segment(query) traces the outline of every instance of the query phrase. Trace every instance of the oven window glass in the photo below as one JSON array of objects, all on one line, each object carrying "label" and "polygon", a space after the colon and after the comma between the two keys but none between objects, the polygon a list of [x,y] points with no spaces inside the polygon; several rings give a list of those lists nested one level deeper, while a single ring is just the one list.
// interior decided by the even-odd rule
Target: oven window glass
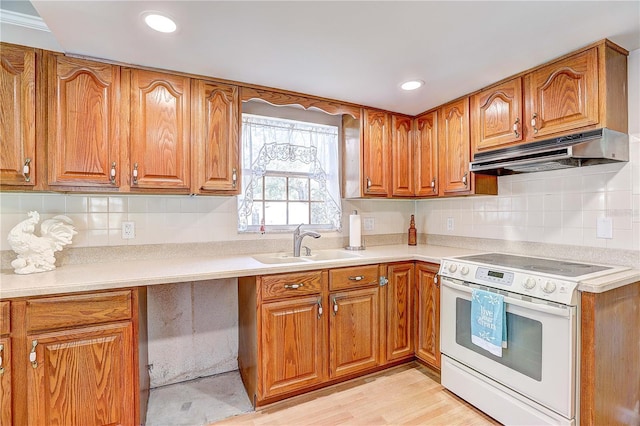
[{"label": "oven window glass", "polygon": [[471,321],[470,317],[471,307],[471,301],[460,298],[456,298],[456,343],[469,349],[509,368],[519,372],[537,381],[541,381],[542,369],[542,323],[538,321],[507,312],[507,348],[503,349],[501,357],[495,356],[486,350],[472,343],[471,338]]}]

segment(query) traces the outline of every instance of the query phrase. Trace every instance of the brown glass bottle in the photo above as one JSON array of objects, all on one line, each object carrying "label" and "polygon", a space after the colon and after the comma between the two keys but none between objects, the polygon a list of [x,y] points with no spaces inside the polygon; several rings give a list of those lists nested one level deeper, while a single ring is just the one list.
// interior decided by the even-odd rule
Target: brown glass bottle
[{"label": "brown glass bottle", "polygon": [[414,215],[411,215],[410,224],[410,226],[408,230],[408,245],[417,245],[417,231],[415,226],[415,222]]}]

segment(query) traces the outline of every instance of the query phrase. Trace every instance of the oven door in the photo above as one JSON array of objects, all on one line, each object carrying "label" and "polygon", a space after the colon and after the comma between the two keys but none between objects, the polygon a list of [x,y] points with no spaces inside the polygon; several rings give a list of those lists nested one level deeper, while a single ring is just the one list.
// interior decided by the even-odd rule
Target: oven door
[{"label": "oven door", "polygon": [[519,295],[507,294],[505,298],[507,317],[507,348],[503,350],[502,358],[495,356],[471,342],[471,290],[481,286],[441,277],[441,352],[451,358],[491,379],[569,419],[575,418],[575,359],[576,337],[576,307],[526,300]]}]

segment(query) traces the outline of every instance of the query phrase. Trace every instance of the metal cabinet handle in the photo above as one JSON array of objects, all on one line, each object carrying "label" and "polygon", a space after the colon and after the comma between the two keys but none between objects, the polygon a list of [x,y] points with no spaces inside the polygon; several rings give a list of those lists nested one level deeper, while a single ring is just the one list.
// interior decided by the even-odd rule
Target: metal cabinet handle
[{"label": "metal cabinet handle", "polygon": [[110,173],[110,183],[115,185],[116,183],[116,161],[112,162]]},{"label": "metal cabinet handle", "polygon": [[465,188],[468,184],[468,177],[467,179],[468,173],[465,173],[462,178],[462,182],[465,186]]},{"label": "metal cabinet handle", "polygon": [[437,275],[434,275],[433,281],[436,287],[439,288],[439,283]]},{"label": "metal cabinet handle", "polygon": [[348,279],[352,281],[360,281],[366,278],[362,275],[359,276],[349,276]]},{"label": "metal cabinet handle", "polygon": [[132,183],[135,185],[139,184],[138,183],[138,162],[134,163],[134,168],[132,174]]},{"label": "metal cabinet handle", "polygon": [[519,129],[520,119],[518,118],[517,117],[513,125],[513,129],[515,137],[520,137]]},{"label": "metal cabinet handle", "polygon": [[232,187],[235,189],[237,185],[237,170],[238,169],[234,168],[232,170]]},{"label": "metal cabinet handle", "polygon": [[433,178],[430,185],[432,189],[433,193],[436,193],[436,178]]},{"label": "metal cabinet handle", "polygon": [[338,306],[337,301],[335,296],[333,299],[333,315],[335,316],[337,314],[338,310]]},{"label": "metal cabinet handle", "polygon": [[4,349],[4,345],[0,344],[0,375],[3,375],[5,370],[4,371],[3,361]]},{"label": "metal cabinet handle", "polygon": [[533,127],[534,133],[538,133],[539,128],[538,130],[537,124],[538,114],[536,113],[534,113],[531,120],[531,126]]},{"label": "metal cabinet handle", "polygon": [[26,182],[30,182],[30,177],[31,179],[30,172],[30,167],[31,159],[27,157],[23,166],[23,175]]},{"label": "metal cabinet handle", "polygon": [[379,279],[379,285],[382,287],[388,284],[388,278],[384,276],[380,276]]},{"label": "metal cabinet handle", "polygon": [[372,182],[368,176],[366,178],[366,188],[368,189],[372,186]]},{"label": "metal cabinet handle", "polygon": [[284,287],[286,289],[297,289],[305,286],[304,285],[303,283],[296,283],[294,284],[285,284]]},{"label": "metal cabinet handle", "polygon": [[317,302],[318,308],[318,318],[320,318],[322,316],[323,312],[322,301],[320,297]]},{"label": "metal cabinet handle", "polygon": [[38,367],[38,363],[36,359],[36,348],[38,344],[38,340],[33,340],[32,343],[32,347],[29,356],[29,360],[31,364],[31,365],[34,369]]}]

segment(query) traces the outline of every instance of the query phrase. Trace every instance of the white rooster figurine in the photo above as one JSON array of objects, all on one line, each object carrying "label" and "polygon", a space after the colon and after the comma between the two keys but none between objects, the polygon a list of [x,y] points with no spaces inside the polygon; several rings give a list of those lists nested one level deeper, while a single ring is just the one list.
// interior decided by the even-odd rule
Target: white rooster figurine
[{"label": "white rooster figurine", "polygon": [[29,218],[19,223],[9,232],[8,241],[13,251],[19,255],[11,264],[16,274],[27,274],[52,270],[56,268],[54,252],[62,250],[63,246],[71,243],[73,235],[78,234],[75,230],[71,219],[63,215],[59,215],[43,221],[40,227],[41,237],[34,235],[35,228],[41,218],[37,211],[32,211],[27,213]]}]

